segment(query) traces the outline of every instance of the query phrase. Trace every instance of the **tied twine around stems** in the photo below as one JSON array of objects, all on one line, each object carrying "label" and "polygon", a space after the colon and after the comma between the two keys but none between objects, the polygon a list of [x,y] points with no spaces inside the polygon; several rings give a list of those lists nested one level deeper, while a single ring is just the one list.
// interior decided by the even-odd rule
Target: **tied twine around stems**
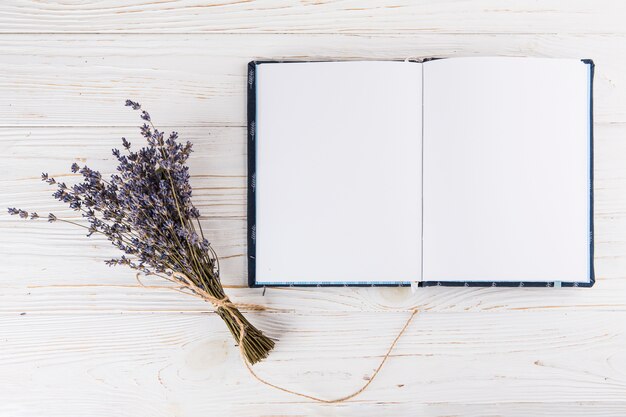
[{"label": "tied twine around stems", "polygon": [[[348,395],[335,399],[325,399],[299,392],[279,386],[268,381],[257,375],[246,358],[243,346],[243,341],[246,335],[246,326],[236,314],[234,313],[236,309],[241,308],[257,311],[263,311],[268,309],[263,306],[255,304],[239,303],[232,303],[227,296],[221,299],[213,296],[206,291],[194,284],[192,280],[185,274],[173,271],[172,276],[182,281],[184,287],[190,290],[196,295],[206,301],[210,301],[214,306],[228,311],[234,319],[238,326],[240,331],[238,345],[241,358],[251,376],[259,382],[265,385],[289,394],[312,400],[321,403],[332,404],[344,402],[358,396],[366,390],[376,377],[386,362],[397,343],[419,311],[418,309],[412,309],[410,316],[389,347],[378,366],[362,387]],[[186,294],[190,294],[178,288],[165,286],[146,286],[140,279],[140,275],[138,272],[135,277],[141,286],[149,288],[163,288],[172,289]]]}]

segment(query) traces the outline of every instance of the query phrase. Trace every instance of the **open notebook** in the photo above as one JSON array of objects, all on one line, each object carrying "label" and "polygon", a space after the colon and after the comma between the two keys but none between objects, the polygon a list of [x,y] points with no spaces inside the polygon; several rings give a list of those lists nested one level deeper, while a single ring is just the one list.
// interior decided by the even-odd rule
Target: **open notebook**
[{"label": "open notebook", "polygon": [[590,60],[486,57],[437,59],[422,62],[394,61],[322,62],[253,62],[249,63],[248,230],[249,280],[251,286],[292,285],[411,285],[593,286],[592,101],[593,64]]}]

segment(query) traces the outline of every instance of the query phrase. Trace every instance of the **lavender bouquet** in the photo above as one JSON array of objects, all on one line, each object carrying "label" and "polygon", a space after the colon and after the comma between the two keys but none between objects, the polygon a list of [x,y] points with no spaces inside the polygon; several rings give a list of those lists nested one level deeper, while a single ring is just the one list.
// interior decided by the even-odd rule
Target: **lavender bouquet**
[{"label": "lavender bouquet", "polygon": [[[123,151],[114,148],[112,152],[118,161],[117,172],[106,179],[97,171],[72,163],[71,172],[82,174],[83,181],[71,186],[57,181],[46,173],[42,173],[42,180],[57,187],[52,196],[81,214],[86,224],[48,214],[47,220],[51,222],[65,222],[87,229],[87,237],[99,233],[125,254],[105,262],[110,266],[125,265],[143,274],[157,276],[173,283],[171,288],[198,296],[213,303],[217,311],[238,343],[243,356],[250,365],[265,358],[274,346],[274,342],[249,323],[226,295],[220,281],[218,257],[201,229],[199,210],[192,205],[189,169],[186,162],[192,150],[191,142],[179,143],[178,134],[174,131],[167,137],[153,125],[149,114],[137,103],[127,100],[125,105],[140,111],[144,123],[140,130],[148,145],[136,151],[131,151],[131,143],[122,137]],[[25,219],[39,219],[40,215],[20,209],[8,208],[9,213]]]}]

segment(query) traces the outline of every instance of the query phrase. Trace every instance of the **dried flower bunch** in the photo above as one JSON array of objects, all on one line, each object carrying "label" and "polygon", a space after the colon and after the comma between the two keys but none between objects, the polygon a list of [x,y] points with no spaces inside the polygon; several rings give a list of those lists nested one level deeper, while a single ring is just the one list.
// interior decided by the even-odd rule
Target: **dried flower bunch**
[{"label": "dried flower bunch", "polygon": [[[179,143],[177,132],[173,132],[166,138],[164,133],[155,128],[148,113],[137,103],[127,99],[126,105],[140,112],[144,123],[140,130],[148,145],[135,152],[131,150],[131,143],[122,137],[123,151],[114,148],[112,152],[118,161],[117,172],[106,179],[99,172],[75,163],[71,166],[71,172],[82,174],[83,182],[69,186],[43,172],[42,180],[57,187],[53,197],[81,214],[88,224],[83,224],[49,213],[46,220],[65,222],[87,229],[87,236],[100,233],[125,254],[107,261],[108,266],[125,265],[147,275],[155,275],[175,284],[173,288],[192,293],[214,303],[218,314],[222,317],[233,336],[240,344],[240,348],[248,363],[253,364],[265,358],[274,346],[274,342],[249,323],[226,296],[220,280],[218,257],[201,229],[199,210],[192,204],[189,168],[186,162],[192,150],[192,143]],[[40,215],[10,207],[7,212],[25,219],[38,219]]]}]

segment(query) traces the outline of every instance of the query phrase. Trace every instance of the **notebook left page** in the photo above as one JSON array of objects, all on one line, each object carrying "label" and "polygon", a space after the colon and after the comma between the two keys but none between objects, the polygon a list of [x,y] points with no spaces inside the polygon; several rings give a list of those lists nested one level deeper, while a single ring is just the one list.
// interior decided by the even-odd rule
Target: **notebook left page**
[{"label": "notebook left page", "polygon": [[262,285],[396,284],[419,280],[421,271],[422,65],[416,62],[355,62],[291,63],[261,63],[256,66],[256,122],[254,192],[256,207],[254,231],[255,284]]}]

